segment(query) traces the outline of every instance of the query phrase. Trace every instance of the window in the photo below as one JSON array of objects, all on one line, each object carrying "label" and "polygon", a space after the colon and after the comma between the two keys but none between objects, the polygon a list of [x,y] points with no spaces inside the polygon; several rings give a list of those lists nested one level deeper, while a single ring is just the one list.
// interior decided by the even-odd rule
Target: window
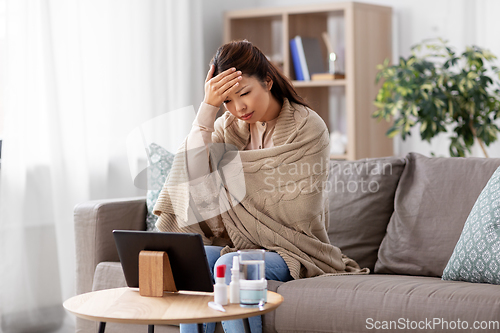
[{"label": "window", "polygon": [[6,68],[5,64],[6,60],[6,0],[0,0],[0,162],[1,160],[1,153],[3,134],[4,123],[5,99],[5,80]]}]

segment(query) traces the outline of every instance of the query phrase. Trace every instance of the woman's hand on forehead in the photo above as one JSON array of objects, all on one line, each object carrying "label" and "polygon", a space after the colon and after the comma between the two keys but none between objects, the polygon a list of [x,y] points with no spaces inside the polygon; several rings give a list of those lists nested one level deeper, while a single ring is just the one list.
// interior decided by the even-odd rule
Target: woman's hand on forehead
[{"label": "woman's hand on forehead", "polygon": [[209,104],[213,106],[218,107],[222,104],[227,97],[229,95],[237,90],[239,85],[239,81],[242,79],[242,75],[241,71],[237,71],[234,67],[226,70],[213,77],[215,66],[211,65],[206,77],[205,84],[205,96],[203,102]]}]

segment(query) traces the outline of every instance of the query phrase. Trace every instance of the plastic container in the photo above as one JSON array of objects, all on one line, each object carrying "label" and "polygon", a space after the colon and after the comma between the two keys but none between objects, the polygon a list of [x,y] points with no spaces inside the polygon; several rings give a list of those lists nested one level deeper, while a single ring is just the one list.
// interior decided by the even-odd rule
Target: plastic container
[{"label": "plastic container", "polygon": [[240,276],[240,307],[253,307],[262,306],[265,304],[267,296],[267,281],[265,278],[265,250],[259,249],[253,249],[249,250],[242,250],[238,251],[239,256]]},{"label": "plastic container", "polygon": [[267,299],[267,280],[263,279],[259,280],[240,280],[240,307],[255,307],[262,306],[266,303]]},{"label": "plastic container", "polygon": [[239,267],[239,263],[238,256],[234,256],[233,259],[233,263],[231,271],[231,281],[229,287],[229,302],[232,303],[240,303],[240,298]]},{"label": "plastic container", "polygon": [[223,305],[227,305],[228,303],[227,286],[225,282],[225,277],[226,265],[219,265],[216,269],[216,283],[214,287],[214,302],[217,304]]}]

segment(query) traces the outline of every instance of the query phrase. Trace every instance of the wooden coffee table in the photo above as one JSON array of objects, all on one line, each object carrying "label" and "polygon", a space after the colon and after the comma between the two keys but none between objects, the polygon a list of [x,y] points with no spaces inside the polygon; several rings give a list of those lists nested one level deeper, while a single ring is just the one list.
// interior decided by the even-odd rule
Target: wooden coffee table
[{"label": "wooden coffee table", "polygon": [[244,308],[237,304],[232,304],[225,306],[226,312],[221,312],[208,307],[208,302],[214,300],[213,293],[191,292],[164,293],[163,297],[144,297],[139,295],[139,288],[123,288],[109,289],[87,293],[75,296],[63,303],[64,308],[78,317],[100,322],[99,332],[104,332],[106,322],[148,325],[148,331],[152,333],[155,325],[190,323],[198,323],[198,329],[202,328],[202,323],[223,321],[237,319],[244,319],[245,330],[249,332],[248,317],[260,315],[273,311],[283,302],[283,297],[276,293],[268,291],[266,306],[259,308]]}]

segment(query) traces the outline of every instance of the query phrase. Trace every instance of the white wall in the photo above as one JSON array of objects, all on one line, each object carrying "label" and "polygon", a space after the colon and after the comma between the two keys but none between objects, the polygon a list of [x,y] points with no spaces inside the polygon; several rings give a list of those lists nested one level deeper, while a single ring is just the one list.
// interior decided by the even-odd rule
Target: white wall
[{"label": "white wall", "polygon": [[256,7],[259,1],[255,0],[233,0],[229,1],[225,0],[203,0],[203,14],[204,46],[204,61],[207,65],[206,67],[208,72],[210,61],[214,55],[217,49],[223,42],[224,16],[224,12],[234,10]]},{"label": "white wall", "polygon": [[[462,52],[466,46],[474,44],[487,49],[500,56],[500,23],[497,16],[500,11],[500,1],[496,0],[358,0],[361,2],[385,5],[393,8],[393,21],[394,25],[393,40],[393,59],[409,55],[411,46],[418,43],[427,38],[440,37],[449,40],[449,45],[455,48],[457,52]],[[207,63],[217,48],[222,42],[223,22],[223,11],[242,8],[261,7],[273,7],[332,2],[343,2],[346,0],[258,0],[250,1],[236,0],[230,1],[216,0],[206,2],[204,27],[205,47]],[[436,138],[430,144],[421,141],[417,127],[409,139],[403,142],[399,139],[395,139],[395,155],[405,155],[411,151],[418,152],[429,156],[431,151],[438,155],[449,156],[448,149],[448,140],[445,134]],[[500,157],[500,141],[487,148],[490,157]],[[479,148],[475,147],[473,151],[473,156],[483,156]]]}]

